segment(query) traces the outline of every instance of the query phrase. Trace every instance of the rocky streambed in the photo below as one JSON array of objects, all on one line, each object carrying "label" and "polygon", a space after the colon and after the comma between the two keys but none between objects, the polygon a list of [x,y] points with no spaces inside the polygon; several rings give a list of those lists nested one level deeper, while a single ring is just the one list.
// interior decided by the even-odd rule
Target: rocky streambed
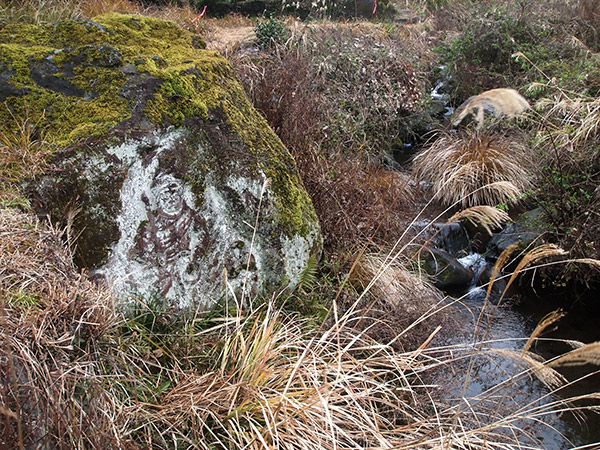
[{"label": "rocky streambed", "polygon": [[[449,351],[461,356],[452,363],[452,369],[442,369],[435,381],[440,387],[439,395],[447,403],[461,409],[471,409],[476,420],[493,421],[500,417],[506,421],[507,438],[511,433],[510,428],[514,427],[526,432],[528,441],[521,444],[552,450],[568,448],[598,448],[596,443],[600,442],[600,421],[597,415],[591,413],[551,412],[551,406],[560,404],[563,399],[597,391],[600,376],[593,365],[559,371],[568,379],[568,386],[554,391],[531,374],[523,376],[527,366],[518,361],[528,338],[544,315],[570,304],[563,298],[558,303],[549,292],[531,290],[516,283],[505,293],[509,272],[498,275],[489,294],[487,288],[494,265],[500,253],[512,244],[517,244],[523,249],[535,244],[540,232],[529,226],[538,213],[534,211],[524,214],[519,221],[507,225],[496,233],[482,240],[482,235],[458,223],[431,223],[426,221],[415,223],[416,228],[428,227],[434,231],[428,247],[422,253],[420,266],[430,273],[437,287],[445,291],[453,305],[450,309],[452,321],[456,326],[436,341],[442,352]],[[597,323],[599,312],[581,303],[575,306],[540,338],[530,350],[546,360],[555,358],[573,349],[574,341],[589,343],[600,339]],[[533,423],[525,416],[535,416]],[[569,383],[582,378],[574,385]],[[574,407],[583,405],[575,402]]]}]

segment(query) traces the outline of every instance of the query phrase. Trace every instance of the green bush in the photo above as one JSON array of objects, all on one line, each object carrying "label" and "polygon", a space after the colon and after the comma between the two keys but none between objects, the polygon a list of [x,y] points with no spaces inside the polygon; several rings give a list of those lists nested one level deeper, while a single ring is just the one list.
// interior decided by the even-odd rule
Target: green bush
[{"label": "green bush", "polygon": [[[534,14],[526,9],[534,7],[524,5],[520,8],[504,6],[497,6],[483,12],[473,8],[460,35],[443,43],[437,50],[443,64],[447,65],[454,82],[454,96],[459,103],[470,96],[492,88],[505,87],[519,88],[534,83],[553,84],[565,89],[596,95],[600,92],[600,58],[589,51],[581,41],[574,39],[571,33],[575,12],[570,10],[553,10],[551,5],[541,1],[537,8],[547,7],[547,14]],[[548,91],[537,90],[534,95],[540,95]]]},{"label": "green bush", "polygon": [[263,49],[269,48],[277,44],[283,43],[287,39],[288,31],[283,22],[270,15],[267,19],[262,21],[256,26],[254,30],[259,47]]}]

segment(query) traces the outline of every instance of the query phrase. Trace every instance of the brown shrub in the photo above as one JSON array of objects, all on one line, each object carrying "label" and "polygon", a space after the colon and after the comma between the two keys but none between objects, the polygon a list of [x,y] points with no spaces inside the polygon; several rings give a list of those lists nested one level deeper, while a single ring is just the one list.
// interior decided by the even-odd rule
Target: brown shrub
[{"label": "brown shrub", "polygon": [[324,99],[318,88],[320,83],[318,75],[312,68],[309,58],[297,50],[290,50],[283,48],[276,48],[271,52],[265,52],[257,58],[248,58],[243,55],[233,58],[234,65],[254,105],[264,116],[285,145],[291,150],[300,151],[305,148],[312,142],[317,142],[323,139],[322,123]]},{"label": "brown shrub", "polygon": [[330,250],[343,245],[351,246],[375,235],[375,239],[392,239],[403,230],[403,220],[414,199],[405,177],[397,171],[387,169],[381,164],[382,160],[392,158],[383,151],[397,140],[406,125],[400,116],[418,108],[419,92],[417,78],[401,54],[401,45],[368,30],[357,30],[341,27],[325,27],[313,30],[296,31],[290,42],[257,54],[253,49],[230,56],[251,100],[295,157],[302,179],[315,207],[324,233],[326,249]]},{"label": "brown shrub", "polygon": [[325,159],[312,150],[302,155],[295,155],[303,181],[315,207],[324,234],[326,249],[331,251],[344,247],[353,246],[372,238],[377,242],[392,242],[404,231],[406,218],[414,216],[412,208],[414,199],[411,186],[409,186],[407,176],[396,171],[391,171],[379,166],[366,163],[359,158],[338,154],[331,158]]}]

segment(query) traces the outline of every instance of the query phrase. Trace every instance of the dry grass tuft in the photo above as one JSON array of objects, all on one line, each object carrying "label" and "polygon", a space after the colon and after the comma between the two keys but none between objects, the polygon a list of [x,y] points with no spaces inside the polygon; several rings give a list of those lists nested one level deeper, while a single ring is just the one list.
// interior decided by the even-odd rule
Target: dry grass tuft
[{"label": "dry grass tuft", "polygon": [[[365,284],[361,304],[352,305],[344,315],[334,300],[330,319],[318,331],[296,316],[287,316],[269,302],[257,309],[207,317],[195,316],[182,321],[164,311],[153,311],[150,304],[140,305],[140,315],[116,322],[110,297],[74,270],[68,252],[60,243],[60,233],[42,226],[36,219],[8,210],[0,210],[0,297],[2,304],[0,335],[3,357],[0,361],[0,413],[4,419],[0,429],[1,444],[14,448],[182,448],[218,449],[277,448],[299,449],[386,448],[421,448],[518,449],[527,435],[520,428],[524,420],[540,421],[553,407],[564,408],[564,400],[540,407],[533,403],[509,414],[476,407],[478,403],[494,402],[515,382],[536,373],[555,389],[562,381],[552,368],[533,355],[503,355],[518,359],[523,370],[475,399],[463,399],[473,407],[461,408],[463,401],[432,404],[432,388],[421,381],[423,374],[454,367],[457,361],[481,356],[471,345],[437,349],[429,348],[437,329],[423,334],[413,351],[398,351],[397,339],[439,312],[439,295],[420,279],[405,271],[393,258],[371,255],[358,261],[352,283]],[[597,345],[579,348],[554,362],[558,366],[598,360]],[[399,325],[389,318],[411,311],[408,304],[424,308],[409,325]],[[389,331],[387,341],[372,340],[371,333],[378,328]],[[531,262],[552,249],[539,249]]]},{"label": "dry grass tuft", "polygon": [[490,130],[479,131],[463,130],[455,134],[444,133],[428,148],[414,157],[413,173],[416,178],[432,182],[437,198],[448,204],[459,204],[464,207],[480,205],[488,205],[492,206],[503,203],[514,203],[523,192],[531,187],[529,172],[531,166],[529,149],[522,143],[523,139],[515,136]]},{"label": "dry grass tuft", "polygon": [[139,3],[128,0],[84,0],[80,1],[70,0],[6,0],[0,4],[0,10],[3,14],[0,15],[0,24],[7,23],[28,23],[37,25],[41,25],[55,22],[66,19],[84,19],[93,17],[97,15],[110,12],[133,13],[142,13],[144,10]]},{"label": "dry grass tuft", "polygon": [[[598,220],[600,212],[600,153],[598,147],[600,140],[600,101],[596,98],[559,91],[554,97],[541,100],[536,107],[542,111],[542,117],[538,124],[538,149],[540,156],[538,179],[539,192],[536,199],[544,211],[544,219],[552,225],[550,239],[564,247],[570,249],[571,259],[600,259],[600,246],[596,245],[600,224]],[[582,283],[591,284],[598,280],[599,268],[593,263],[586,268],[580,266],[568,265],[560,269],[567,279],[573,278]],[[558,278],[556,273],[549,278]]]},{"label": "dry grass tuft", "polygon": [[[600,99],[580,96],[569,96],[562,93],[556,98],[545,98],[540,100],[536,105],[537,108],[544,110],[544,119],[547,123],[558,122],[556,127],[552,129],[552,136],[555,140],[555,144],[561,146],[569,146],[575,150],[580,150],[585,149],[585,144],[590,140],[600,136]],[[542,136],[550,140],[550,134],[546,134]]]},{"label": "dry grass tuft", "polygon": [[482,205],[480,206],[474,206],[460,211],[456,213],[447,220],[447,223],[451,223],[460,221],[467,220],[477,225],[482,227],[492,236],[492,229],[500,229],[503,225],[511,220],[507,212],[491,206]]},{"label": "dry grass tuft", "polygon": [[[550,258],[563,257],[568,254],[567,252],[553,244],[542,244],[528,251],[519,262],[511,275],[504,291],[504,295],[512,284],[525,268],[534,264],[538,264],[541,260],[546,260]],[[505,251],[511,250],[511,245]]]},{"label": "dry grass tuft", "polygon": [[542,318],[530,336],[523,348],[523,352],[527,352],[531,347],[534,341],[552,325],[559,321],[561,319],[566,316],[566,313],[559,311],[553,311]]},{"label": "dry grass tuft", "polygon": [[0,399],[5,408],[5,419],[0,426],[0,441],[12,448],[77,448],[119,446],[115,405],[103,390],[98,361],[93,357],[96,343],[110,325],[112,316],[112,298],[75,270],[69,252],[62,246],[61,233],[45,227],[34,218],[8,209],[0,209],[0,340],[2,358],[0,362]]},{"label": "dry grass tuft", "polygon": [[51,152],[44,140],[35,124],[27,117],[21,120],[18,119],[13,116],[14,126],[14,132],[6,133],[0,129],[0,184],[13,183],[20,183],[40,173],[46,166],[46,161]]},{"label": "dry grass tuft", "polygon": [[[164,436],[165,444],[174,436],[192,442],[202,449],[283,448],[297,449],[308,448],[353,448],[389,442],[395,423],[404,423],[414,416],[406,402],[400,400],[400,396],[412,397],[412,393],[403,374],[407,369],[407,361],[393,354],[386,346],[375,343],[348,328],[334,328],[327,330],[320,336],[307,337],[308,330],[296,319],[286,317],[271,307],[245,315],[239,315],[212,332],[218,336],[214,365],[202,374],[180,374],[174,387],[165,392],[157,405],[138,404],[134,406],[136,415],[147,420],[142,425],[142,434]],[[177,435],[185,429],[185,436]]]},{"label": "dry grass tuft", "polygon": [[598,366],[600,366],[600,342],[594,342],[575,349],[557,358],[549,363],[552,367],[570,367],[591,364]]},{"label": "dry grass tuft", "polygon": [[530,369],[525,372],[533,375],[547,387],[552,390],[558,389],[568,383],[566,378],[550,366],[537,354],[525,351],[514,351],[507,349],[490,349],[488,352],[512,359],[520,367],[524,367]]},{"label": "dry grass tuft", "polygon": [[408,270],[409,262],[404,260],[393,260],[381,254],[364,254],[359,256],[349,277],[349,281],[361,295],[359,301],[351,305],[345,305],[354,318],[351,325],[365,332],[378,342],[385,342],[399,349],[414,349],[423,343],[436,327],[448,320],[442,311],[443,297],[440,291],[432,285],[423,277]]}]

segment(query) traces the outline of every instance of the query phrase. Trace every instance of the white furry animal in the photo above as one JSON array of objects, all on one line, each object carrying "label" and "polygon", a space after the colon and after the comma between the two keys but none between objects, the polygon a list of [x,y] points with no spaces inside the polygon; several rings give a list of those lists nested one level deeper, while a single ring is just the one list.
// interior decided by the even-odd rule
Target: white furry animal
[{"label": "white furry animal", "polygon": [[505,88],[497,88],[482,93],[476,96],[472,96],[456,109],[452,123],[455,126],[459,125],[469,114],[472,114],[479,129],[483,123],[485,111],[496,117],[501,117],[505,116],[509,118],[517,117],[530,107],[529,103],[520,93],[513,89]]}]

